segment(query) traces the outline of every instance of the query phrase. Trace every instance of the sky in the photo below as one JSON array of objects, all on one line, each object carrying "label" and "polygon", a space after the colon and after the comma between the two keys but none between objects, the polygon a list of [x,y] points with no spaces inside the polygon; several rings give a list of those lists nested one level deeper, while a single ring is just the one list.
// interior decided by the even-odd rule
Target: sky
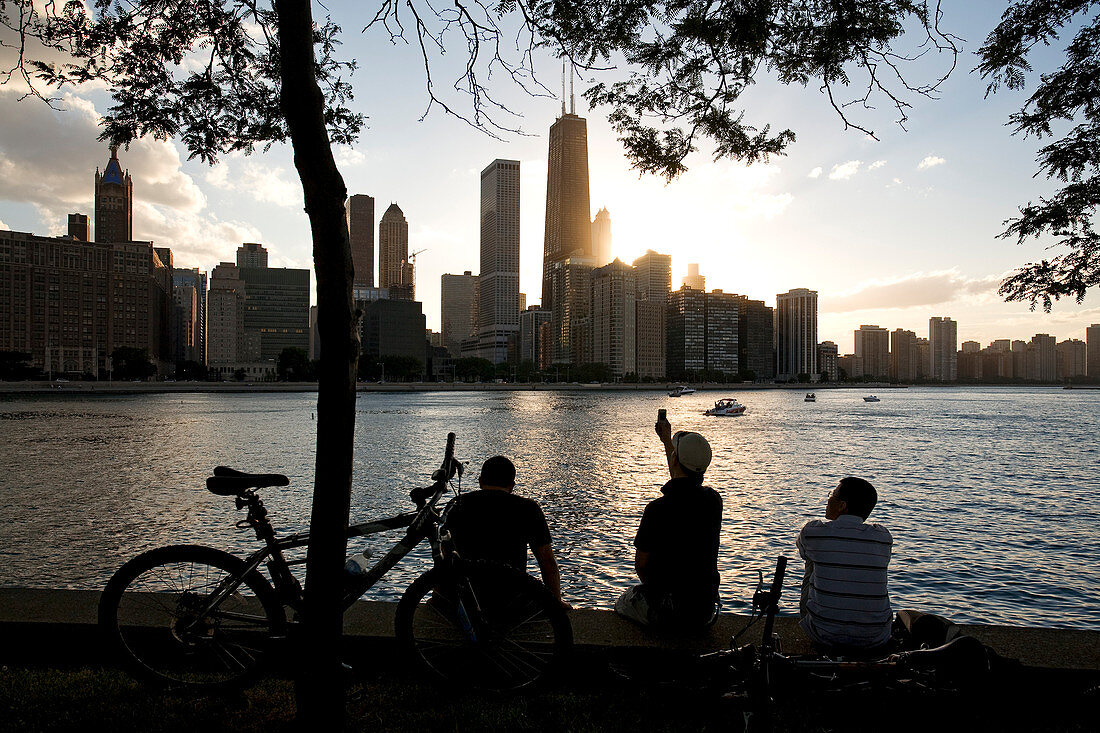
[{"label": "sky", "polygon": [[[959,64],[935,101],[915,98],[904,130],[888,109],[853,109],[854,120],[876,132],[877,140],[845,127],[818,89],[780,86],[765,79],[743,96],[748,122],[796,131],[797,140],[783,155],[753,166],[712,159],[705,145],[687,161],[689,171],[671,183],[632,171],[602,109],[589,110],[580,93],[594,73],[577,80],[577,112],[588,119],[591,214],[606,206],[612,220],[613,254],[628,263],[648,249],[671,254],[674,288],[691,262],[698,262],[708,285],[775,305],[776,294],[804,286],[819,292],[819,340],[835,341],[843,354],[853,350],[853,331],[863,324],[908,329],[926,337],[930,316],[949,316],[957,320],[959,340],[1028,339],[1035,333],[1083,339],[1086,325],[1100,322],[1100,289],[1093,288],[1083,303],[1059,300],[1051,314],[999,299],[996,285],[1014,268],[1045,256],[1046,240],[1022,244],[996,238],[1018,206],[1053,190],[1051,183],[1035,176],[1038,141],[1016,138],[1004,124],[1026,95],[1005,90],[986,100],[973,53],[997,21],[1005,2],[944,2],[944,27],[962,38]],[[548,129],[561,111],[559,62],[538,58],[536,69],[551,94],[535,98],[493,79],[497,96],[519,116],[512,120],[524,133],[491,137],[436,109],[421,121],[428,100],[419,50],[366,27],[368,5],[328,5],[344,29],[342,55],[357,59],[352,108],[370,117],[356,145],[335,150],[349,192],[375,196],[377,217],[395,201],[410,223],[410,250],[426,250],[417,257],[417,299],[423,301],[429,328],[439,330],[439,276],[479,268],[479,171],[496,158],[521,160],[521,288],[533,305],[540,296]],[[271,266],[312,268],[310,233],[289,146],[224,158],[213,168],[191,160],[179,141],[142,139],[118,155],[134,180],[134,237],[172,248],[177,266],[207,269],[233,258],[241,242],[259,242],[269,249]],[[110,154],[96,138],[109,98],[100,86],[66,90],[59,111],[51,110],[13,83],[0,86],[0,227],[46,235],[64,235],[67,212],[93,213],[93,172],[105,166]],[[452,53],[435,67],[436,88],[445,88],[458,56]],[[921,79],[941,71],[943,60],[926,58],[913,71]],[[1064,43],[1035,56],[1036,69],[1052,68]],[[600,74],[613,80],[619,69]]]}]

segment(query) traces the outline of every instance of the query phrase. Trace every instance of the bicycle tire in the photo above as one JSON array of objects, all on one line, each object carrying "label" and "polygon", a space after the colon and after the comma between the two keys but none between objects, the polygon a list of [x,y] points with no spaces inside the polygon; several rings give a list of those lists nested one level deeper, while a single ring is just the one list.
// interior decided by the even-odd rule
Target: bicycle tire
[{"label": "bicycle tire", "polygon": [[[263,660],[274,637],[286,635],[286,619],[283,607],[270,583],[258,572],[245,573],[245,563],[231,554],[205,546],[181,545],[158,548],[141,554],[124,564],[109,581],[99,602],[98,623],[108,645],[126,669],[144,681],[200,690],[232,689],[247,686],[259,676],[264,668]],[[242,578],[240,587],[207,613],[199,613],[212,592],[226,577]]]},{"label": "bicycle tire", "polygon": [[[428,571],[411,584],[399,601],[395,619],[395,631],[403,651],[436,676],[454,684],[499,692],[515,691],[545,680],[559,670],[571,652],[573,640],[572,627],[564,610],[542,583],[512,567],[484,561],[459,561],[447,566],[438,566]],[[461,606],[457,601],[471,591],[478,600],[472,604],[468,598]]]}]

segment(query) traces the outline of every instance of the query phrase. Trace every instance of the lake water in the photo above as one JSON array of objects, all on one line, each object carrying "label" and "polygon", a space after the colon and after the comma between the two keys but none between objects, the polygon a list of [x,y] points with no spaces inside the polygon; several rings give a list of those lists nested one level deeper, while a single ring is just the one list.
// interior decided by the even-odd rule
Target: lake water
[{"label": "lake water", "polygon": [[[352,521],[408,510],[407,489],[425,484],[440,460],[447,431],[458,433],[458,456],[471,461],[468,489],[485,457],[499,453],[513,457],[519,471],[517,492],[540,501],[547,515],[563,575],[564,596],[575,605],[606,608],[632,580],[632,538],[645,503],[657,496],[668,473],[652,425],[657,408],[666,407],[674,429],[696,429],[711,440],[715,457],[706,478],[725,501],[721,554],[722,594],[726,610],[744,609],[759,569],[769,575],[778,554],[791,556],[786,612],[793,612],[802,569],[793,541],[803,522],[822,516],[828,491],[846,474],[868,478],[881,494],[871,520],[885,524],[896,538],[890,576],[893,606],[935,611],[960,621],[1056,627],[1100,628],[1100,392],[1031,388],[913,388],[881,392],[881,403],[865,403],[859,390],[822,390],[816,403],[804,403],[801,392],[774,390],[735,393],[749,410],[740,418],[707,418],[701,413],[720,393],[708,392],[673,400],[658,392],[363,393],[358,400]],[[0,397],[0,585],[99,589],[120,564],[142,550],[169,543],[207,543],[243,555],[257,545],[248,531],[235,529],[232,500],[208,494],[203,482],[215,465],[288,474],[292,486],[262,491],[278,530],[305,530],[312,488],[316,396],[312,394],[180,394],[175,395]],[[430,562],[425,546],[405,559],[369,596],[393,600]]]}]

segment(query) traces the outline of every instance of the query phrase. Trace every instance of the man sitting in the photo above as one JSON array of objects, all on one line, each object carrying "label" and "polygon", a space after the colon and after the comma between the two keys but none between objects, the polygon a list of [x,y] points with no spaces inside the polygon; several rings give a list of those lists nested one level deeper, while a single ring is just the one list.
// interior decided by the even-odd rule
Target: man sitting
[{"label": "man sitting", "polygon": [[654,427],[664,446],[671,479],[661,489],[663,495],[646,505],[635,540],[635,569],[642,583],[627,590],[615,603],[617,614],[643,625],[683,631],[701,629],[716,618],[719,581],[717,562],[723,500],[716,491],[703,485],[704,474],[711,460],[711,448],[705,437],[693,432],[679,432],[672,436],[670,423],[662,417]]},{"label": "man sitting", "polygon": [[841,480],[828,498],[825,515],[827,521],[815,520],[808,522],[798,535],[797,546],[805,565],[800,607],[801,626],[816,645],[833,652],[873,650],[886,644],[891,634],[892,614],[887,585],[887,569],[891,555],[892,537],[884,526],[864,522],[877,502],[877,493],[870,483],[860,478],[848,477]]},{"label": "man sitting", "polygon": [[506,457],[496,456],[484,461],[479,478],[480,490],[464,494],[458,498],[448,513],[447,524],[459,555],[466,559],[495,561],[525,571],[529,546],[539,566],[544,584],[564,607],[570,607],[561,600],[560,572],[551,547],[551,537],[544,513],[534,500],[514,495],[516,471],[514,464]]}]

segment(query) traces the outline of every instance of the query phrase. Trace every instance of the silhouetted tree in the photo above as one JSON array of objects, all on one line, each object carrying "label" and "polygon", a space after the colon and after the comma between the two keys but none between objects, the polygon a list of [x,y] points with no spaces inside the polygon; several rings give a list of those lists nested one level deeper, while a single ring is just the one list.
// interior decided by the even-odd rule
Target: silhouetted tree
[{"label": "silhouetted tree", "polygon": [[[331,144],[353,142],[363,118],[347,108],[352,92],[346,78],[356,64],[336,58],[339,28],[329,20],[315,25],[308,0],[96,0],[90,5],[0,1],[0,23],[16,34],[17,64],[0,82],[16,78],[28,83],[31,95],[47,98],[36,82],[52,85],[97,81],[105,83],[114,100],[103,119],[103,140],[123,146],[144,135],[179,138],[192,157],[211,163],[223,154],[290,140],[311,227],[318,296],[318,332],[324,347],[319,373],[315,482],[303,617],[303,663],[297,685],[300,715],[333,728],[342,722],[324,718],[344,708],[337,649],[341,630],[341,575],[350,497],[358,342],[351,297],[352,263],[343,206],[347,190],[333,159]],[[756,0],[717,4],[700,0],[593,0],[589,2],[455,0],[453,5],[435,7],[424,0],[382,0],[369,27],[384,27],[394,41],[410,41],[423,50],[430,110],[435,105],[494,135],[508,130],[512,114],[485,85],[490,73],[535,94],[543,90],[531,69],[539,46],[573,59],[582,70],[623,60],[633,71],[622,81],[594,84],[585,94],[592,105],[608,105],[609,119],[635,168],[672,178],[685,170],[685,160],[704,137],[712,141],[714,156],[753,163],[781,153],[795,139],[794,132],[750,124],[740,103],[741,93],[763,79],[803,86],[816,83],[845,126],[872,134],[849,117],[849,103],[884,99],[905,121],[908,94],[933,95],[943,76],[927,84],[909,83],[900,72],[909,59],[891,46],[910,28],[955,59],[952,39],[938,30],[939,11],[918,0],[814,0]],[[468,113],[437,95],[432,54],[456,48],[468,53],[453,87],[468,94]],[[854,81],[854,99],[836,98]],[[75,63],[57,60],[67,53]]]},{"label": "silhouetted tree", "polygon": [[184,360],[176,363],[176,378],[183,380],[205,380],[207,377],[207,369],[205,365],[193,360]]},{"label": "silhouetted tree", "polygon": [[286,347],[279,355],[276,368],[278,377],[281,381],[313,381],[315,377],[311,363],[305,350],[295,347]]},{"label": "silhouetted tree", "polygon": [[40,375],[40,371],[30,366],[33,354],[26,352],[0,350],[0,380],[21,380],[30,379]]},{"label": "silhouetted tree", "polygon": [[495,374],[495,367],[491,362],[485,359],[473,357],[464,357],[454,361],[454,371],[456,380],[465,381],[479,380],[480,381],[487,381],[493,379]]},{"label": "silhouetted tree", "polygon": [[987,95],[997,92],[1002,85],[1011,90],[1023,90],[1033,69],[1028,60],[1033,48],[1048,46],[1081,17],[1087,16],[1066,48],[1064,63],[1056,70],[1040,74],[1035,91],[1009,121],[1016,134],[1039,139],[1056,138],[1038,151],[1039,174],[1063,184],[1056,193],[1019,207],[1019,216],[1005,222],[1008,226],[1000,236],[1022,243],[1032,237],[1055,236],[1063,253],[1020,268],[1002,282],[998,292],[1009,301],[1029,301],[1033,310],[1038,302],[1049,313],[1053,301],[1071,296],[1080,304],[1089,288],[1100,284],[1100,237],[1095,228],[1095,216],[1100,197],[1100,75],[1096,72],[1100,42],[1100,0],[1020,0],[1011,4],[978,52],[981,59],[977,69],[988,80]]}]

